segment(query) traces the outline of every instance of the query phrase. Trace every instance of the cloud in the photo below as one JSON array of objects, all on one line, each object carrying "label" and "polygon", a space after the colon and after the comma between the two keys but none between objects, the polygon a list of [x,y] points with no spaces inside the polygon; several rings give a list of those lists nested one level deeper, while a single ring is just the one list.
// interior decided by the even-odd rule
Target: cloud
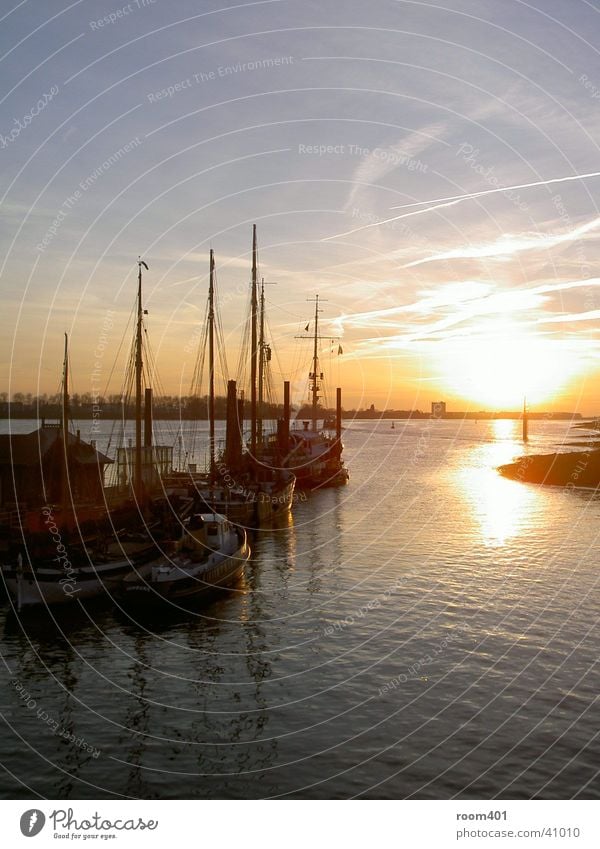
[{"label": "cloud", "polygon": [[[600,278],[541,283],[533,287],[503,291],[494,291],[490,284],[479,281],[463,281],[459,283],[443,284],[436,290],[423,293],[423,297],[412,303],[389,308],[338,316],[334,321],[340,334],[347,329],[372,329],[377,328],[394,332],[384,337],[363,340],[357,344],[365,351],[369,349],[376,355],[383,350],[406,348],[417,342],[439,341],[456,335],[465,336],[467,332],[464,325],[475,318],[514,315],[521,323],[535,325],[546,321],[550,322],[592,320],[596,311],[580,314],[574,314],[576,318],[554,316],[526,315],[534,310],[541,310],[556,294],[574,289],[600,286]],[[431,323],[423,323],[420,319],[434,316],[441,310],[448,312],[448,308],[453,308],[451,312]],[[476,332],[487,333],[486,326],[480,325]],[[577,318],[581,315],[587,318]]]},{"label": "cloud", "polygon": [[367,186],[378,184],[386,174],[401,166],[403,161],[414,159],[437,142],[441,142],[446,132],[446,124],[437,122],[426,125],[423,129],[412,132],[398,140],[396,144],[383,148],[377,148],[361,158],[352,178],[354,183],[344,209],[348,210],[355,201],[357,194]]},{"label": "cloud", "polygon": [[[528,183],[501,187],[469,193],[410,203],[394,207],[391,209],[405,209],[409,210],[398,215],[373,221],[350,230],[324,237],[321,241],[328,241],[343,237],[375,227],[382,227],[410,217],[421,215],[441,209],[451,207],[466,201],[489,195],[533,187],[546,186],[557,183],[570,182],[600,177],[600,172],[590,172],[582,174],[573,175]],[[414,265],[424,262],[431,261],[438,256],[415,262]]]},{"label": "cloud", "polygon": [[597,321],[600,317],[600,309],[591,310],[581,313],[562,314],[542,317],[537,320],[538,324],[547,323],[565,323],[585,321]]},{"label": "cloud", "polygon": [[504,234],[494,241],[471,246],[463,246],[405,264],[403,268],[409,268],[436,261],[458,259],[471,259],[494,258],[505,260],[517,253],[533,250],[548,250],[558,246],[576,241],[600,227],[600,216],[577,227],[559,234],[550,235],[531,233],[515,235],[511,234]]}]

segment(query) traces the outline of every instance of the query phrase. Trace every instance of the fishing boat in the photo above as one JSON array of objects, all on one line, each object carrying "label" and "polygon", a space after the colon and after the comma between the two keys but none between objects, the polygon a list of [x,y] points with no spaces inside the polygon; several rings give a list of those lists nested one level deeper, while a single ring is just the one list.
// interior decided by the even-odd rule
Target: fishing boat
[{"label": "fishing boat", "polygon": [[324,376],[319,364],[319,342],[321,338],[319,334],[319,298],[318,293],[315,298],[314,331],[311,337],[302,336],[297,338],[311,338],[313,343],[312,365],[309,374],[309,390],[311,397],[311,420],[302,420],[302,428],[294,427],[289,432],[289,440],[284,465],[295,473],[299,488],[312,490],[320,488],[345,485],[349,479],[349,473],[343,462],[341,389],[336,389],[336,406],[335,431],[324,426],[331,421],[324,420],[323,428],[319,428],[319,406]]},{"label": "fishing boat", "polygon": [[53,548],[47,529],[50,513],[52,522],[64,539],[90,540],[97,534],[97,525],[107,515],[104,482],[105,470],[113,461],[97,449],[94,443],[85,442],[78,431],[74,434],[69,428],[69,341],[65,333],[60,415],[59,423],[41,422],[41,427],[28,434],[9,433],[0,436],[0,546],[8,560],[22,549],[22,540],[26,538],[29,550],[38,558],[51,553]]},{"label": "fishing boat", "polygon": [[226,517],[215,513],[193,514],[185,524],[183,533],[172,555],[152,562],[130,572],[122,582],[121,591],[125,602],[146,605],[151,605],[164,600],[176,602],[188,600],[193,602],[207,601],[217,592],[235,585],[241,578],[251,553],[245,530],[233,526]]},{"label": "fishing boat", "polygon": [[293,501],[296,479],[292,470],[284,469],[267,448],[275,435],[267,434],[264,421],[265,391],[270,354],[270,348],[265,339],[265,304],[263,279],[259,298],[257,232],[253,224],[252,245],[251,306],[247,331],[251,339],[241,347],[249,346],[250,382],[250,433],[246,445],[244,435],[244,398],[237,395],[237,381],[227,381],[227,418],[225,446],[221,452],[217,451],[215,436],[215,384],[216,350],[222,355],[223,342],[217,318],[214,253],[210,250],[210,272],[205,345],[208,350],[208,385],[209,459],[207,475],[194,475],[192,483],[197,502],[202,509],[221,513],[244,527],[258,527],[270,524],[290,511]]},{"label": "fishing boat", "polygon": [[338,438],[320,430],[314,431],[309,429],[310,422],[304,421],[302,429],[294,428],[290,431],[290,449],[285,461],[286,465],[293,471],[297,479],[298,489],[315,490],[321,488],[343,486],[349,482],[349,472],[341,460],[342,445]]},{"label": "fishing boat", "polygon": [[32,563],[19,554],[14,564],[2,566],[2,572],[5,586],[18,612],[26,608],[67,604],[96,597],[105,592],[112,593],[118,588],[135,563],[143,563],[157,554],[156,545],[148,539],[137,543],[125,543],[112,547],[111,551],[91,553],[84,559],[83,555],[75,555],[66,550],[51,560]]},{"label": "fishing boat", "polygon": [[283,467],[279,457],[270,451],[270,446],[278,444],[276,433],[268,435],[265,431],[264,411],[267,371],[271,358],[271,350],[265,338],[265,312],[264,279],[262,279],[259,302],[257,227],[253,224],[251,290],[250,333],[250,437],[248,446],[241,459],[241,471],[244,476],[256,507],[256,518],[258,526],[268,524],[291,510],[296,483],[295,471]]},{"label": "fishing boat", "polygon": [[251,368],[251,433],[249,446],[244,451],[244,397],[238,397],[236,380],[227,381],[227,417],[225,447],[219,452],[216,440],[215,413],[215,379],[218,353],[223,374],[227,372],[223,339],[218,312],[214,250],[209,253],[209,279],[206,321],[202,334],[192,394],[198,397],[201,393],[205,359],[208,359],[208,391],[207,396],[209,431],[209,453],[206,471],[202,472],[195,468],[168,474],[162,478],[166,492],[186,494],[193,498],[197,509],[203,512],[213,512],[221,514],[242,527],[251,528],[267,524],[291,509],[296,479],[291,471],[271,468],[262,459],[263,425],[262,419],[264,379],[268,357],[264,340],[264,284],[262,289],[260,319],[258,311],[258,296],[256,226],[253,232],[252,283],[252,307],[250,321],[252,337]]},{"label": "fishing boat", "polygon": [[162,497],[155,497],[160,480],[156,457],[165,457],[165,447],[151,445],[151,390],[146,389],[145,432],[142,446],[142,340],[143,336],[142,269],[147,264],[138,259],[137,319],[132,358],[135,363],[136,438],[134,447],[117,450],[117,483],[107,487],[104,468],[113,464],[113,460],[69,430],[69,350],[67,334],[65,340],[60,424],[50,426],[43,423],[40,431],[11,440],[8,456],[11,462],[14,496],[25,494],[29,503],[37,499],[39,507],[25,509],[17,502],[17,516],[22,519],[20,540],[5,548],[2,571],[6,588],[17,608],[59,604],[91,598],[118,584],[135,563],[143,563],[157,556],[161,539],[173,537],[168,524],[179,522],[191,508],[191,499],[181,500],[176,506]]}]

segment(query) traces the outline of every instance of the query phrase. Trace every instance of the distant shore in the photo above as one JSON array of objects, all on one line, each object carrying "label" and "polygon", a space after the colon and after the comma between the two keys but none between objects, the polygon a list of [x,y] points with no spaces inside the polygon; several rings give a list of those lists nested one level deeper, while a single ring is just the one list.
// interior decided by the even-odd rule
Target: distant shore
[{"label": "distant shore", "polygon": [[[421,410],[352,410],[342,410],[342,419],[347,420],[455,420],[481,421],[498,420],[522,420],[521,411],[448,411],[440,416]],[[39,406],[16,403],[0,404],[0,420],[60,420],[61,408],[54,404]],[[76,420],[108,420],[133,419],[135,412],[133,407],[124,409],[120,404],[102,404],[100,410],[94,410],[92,405],[71,406],[70,417]],[[209,421],[205,404],[178,408],[154,403],[153,419],[157,421]],[[580,413],[560,411],[556,412],[530,412],[527,417],[531,421],[575,421],[578,427],[586,427],[585,417]],[[283,416],[283,408],[271,404],[264,414],[264,419],[275,419]],[[308,406],[293,411],[293,417],[297,420],[311,420],[312,412]],[[319,409],[319,419],[333,419],[336,414],[334,409]],[[225,408],[218,406],[215,419],[223,422],[226,418]],[[598,428],[598,420],[590,418],[590,429]]]}]

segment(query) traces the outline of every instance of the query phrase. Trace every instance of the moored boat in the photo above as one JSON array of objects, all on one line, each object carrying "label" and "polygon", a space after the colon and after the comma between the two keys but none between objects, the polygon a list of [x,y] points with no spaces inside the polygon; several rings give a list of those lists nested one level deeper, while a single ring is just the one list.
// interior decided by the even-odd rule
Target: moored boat
[{"label": "moored boat", "polygon": [[[288,432],[288,444],[284,464],[296,474],[298,489],[318,489],[323,487],[342,486],[349,482],[349,473],[343,462],[341,388],[336,390],[336,410],[335,421],[327,417],[323,422],[323,427],[319,429],[319,405],[324,377],[319,364],[319,342],[321,338],[319,331],[319,295],[315,296],[314,330],[311,337],[302,336],[298,338],[311,338],[313,343],[312,365],[309,374],[309,392],[311,396],[311,419],[303,422],[303,430],[293,429]],[[305,329],[308,333],[309,323]],[[341,353],[341,345],[337,351]]]},{"label": "moored boat", "polygon": [[346,484],[349,478],[348,472],[341,460],[341,445],[338,439],[319,430],[313,431],[308,428],[309,422],[304,422],[304,429],[292,429],[289,434],[290,450],[286,460],[286,465],[294,470],[299,488],[304,489],[317,489],[330,486],[338,486]]},{"label": "moored boat", "polygon": [[157,554],[155,544],[148,541],[122,545],[121,550],[92,555],[85,560],[73,561],[68,551],[50,560],[34,563],[25,562],[21,554],[17,556],[16,562],[2,565],[2,576],[9,595],[19,612],[25,608],[68,604],[78,600],[86,600],[115,590],[136,562],[142,563]]},{"label": "moored boat", "polygon": [[227,425],[224,451],[217,451],[215,420],[215,381],[218,363],[224,376],[227,371],[224,342],[218,310],[217,281],[214,251],[209,252],[209,280],[205,327],[202,331],[192,390],[192,395],[201,396],[205,360],[207,360],[207,398],[209,433],[208,447],[209,453],[206,471],[199,472],[196,468],[170,473],[161,479],[167,493],[192,497],[196,506],[195,512],[221,514],[243,528],[255,528],[271,522],[281,514],[290,511],[293,501],[295,478],[292,472],[270,465],[263,456],[263,394],[269,347],[264,340],[264,282],[259,317],[257,294],[258,289],[256,229],[254,225],[252,253],[252,308],[249,324],[252,336],[251,361],[251,430],[250,443],[244,451],[244,396],[238,397],[236,380],[227,380]]},{"label": "moored boat", "polygon": [[[335,418],[326,416],[320,428],[319,421],[321,395],[324,385],[324,373],[320,370],[319,357],[319,342],[321,338],[319,331],[319,295],[315,296],[314,331],[310,337],[303,336],[297,337],[303,339],[310,338],[313,343],[312,365],[309,374],[309,392],[311,397],[310,420],[302,420],[303,428],[295,427],[285,433],[286,443],[284,465],[296,475],[298,489],[312,490],[321,488],[342,486],[349,482],[349,473],[343,462],[341,388],[336,389],[336,405]],[[304,329],[308,332],[310,324]],[[341,345],[337,351],[341,353]]]},{"label": "moored boat", "polygon": [[240,579],[251,553],[245,530],[233,526],[226,517],[212,512],[192,516],[186,524],[172,556],[166,556],[133,570],[123,580],[121,590],[124,601],[148,606],[164,600],[177,602],[181,600],[206,601],[219,591],[234,586]]}]

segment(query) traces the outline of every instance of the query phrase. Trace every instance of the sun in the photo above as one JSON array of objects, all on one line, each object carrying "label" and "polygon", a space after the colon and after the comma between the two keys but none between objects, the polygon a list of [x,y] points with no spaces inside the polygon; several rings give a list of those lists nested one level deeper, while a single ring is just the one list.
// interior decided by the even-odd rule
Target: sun
[{"label": "sun", "polygon": [[545,403],[557,396],[581,368],[570,349],[561,341],[542,334],[536,334],[526,327],[510,321],[487,322],[479,330],[461,338],[455,337],[446,340],[437,347],[436,364],[443,386],[454,395],[494,410],[519,409],[526,395],[529,404]]}]

